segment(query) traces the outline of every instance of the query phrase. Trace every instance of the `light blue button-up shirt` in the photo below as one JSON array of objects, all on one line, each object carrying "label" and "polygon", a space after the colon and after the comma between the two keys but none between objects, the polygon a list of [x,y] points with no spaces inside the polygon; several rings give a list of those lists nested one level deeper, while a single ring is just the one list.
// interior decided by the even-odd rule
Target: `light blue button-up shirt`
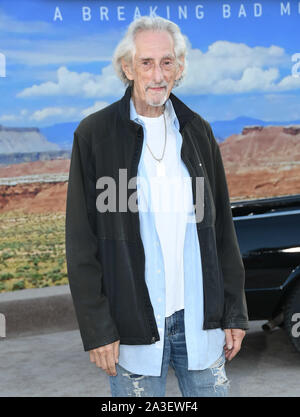
[{"label": "light blue button-up shirt", "polygon": [[[200,246],[195,222],[187,222],[184,244],[184,315],[185,333],[188,361],[188,370],[199,370],[206,369],[220,357],[225,343],[225,333],[221,328],[207,330],[203,330],[204,313],[203,282]],[[140,224],[140,231],[145,253],[145,278],[161,341],[148,345],[130,345],[120,344],[119,357],[119,364],[130,372],[143,375],[160,376],[161,372],[164,342],[165,318],[165,290],[164,261],[160,241],[155,224],[154,213],[150,210],[146,210],[144,206],[139,212]],[[147,192],[147,200],[151,202],[150,186],[144,162],[144,153],[146,148],[147,132],[143,121],[139,118],[131,99],[130,102],[130,119],[143,126],[144,132],[144,140],[137,175],[137,187],[138,207],[140,204],[142,192]],[[168,99],[165,108],[176,136],[176,146],[179,159],[182,143],[182,137],[179,131],[179,122],[170,99]],[[190,175],[183,161],[181,160],[183,175],[189,177]],[[141,189],[140,177],[147,182],[147,191]]]}]

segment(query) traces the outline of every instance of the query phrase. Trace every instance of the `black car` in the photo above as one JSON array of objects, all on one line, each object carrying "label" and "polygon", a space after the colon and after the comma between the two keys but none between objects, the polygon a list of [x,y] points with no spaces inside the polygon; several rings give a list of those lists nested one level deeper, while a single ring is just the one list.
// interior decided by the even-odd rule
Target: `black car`
[{"label": "black car", "polygon": [[249,316],[249,320],[269,320],[263,327],[265,331],[278,326],[285,328],[295,348],[300,352],[300,194],[261,199],[232,202],[231,206],[234,223],[245,268],[245,289]]}]

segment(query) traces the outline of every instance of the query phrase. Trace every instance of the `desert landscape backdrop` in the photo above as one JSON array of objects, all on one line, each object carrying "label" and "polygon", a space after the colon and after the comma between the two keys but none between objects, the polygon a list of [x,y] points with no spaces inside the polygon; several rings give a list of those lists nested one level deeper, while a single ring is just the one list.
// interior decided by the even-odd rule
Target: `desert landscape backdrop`
[{"label": "desert landscape backdrop", "polygon": [[[300,125],[292,125],[290,126],[245,126],[240,134],[233,134],[219,142],[221,152],[226,173],[231,201],[295,194],[300,193]],[[15,210],[30,213],[58,212],[63,213],[65,209],[67,184],[70,161],[70,151],[57,157],[50,154],[46,157],[55,159],[35,160],[30,162],[12,163],[0,163],[0,212]],[[47,148],[44,137],[43,142],[39,149]],[[1,145],[1,130],[0,132],[0,147]],[[9,149],[7,142],[5,147]],[[23,137],[23,141],[27,139]]]},{"label": "desert landscape backdrop", "polygon": [[[72,136],[62,146],[49,142],[39,129],[14,129],[1,127],[0,132],[0,203],[0,292],[64,284],[68,283],[65,255],[65,218],[66,198],[72,141]],[[242,127],[239,133],[234,133],[225,138],[221,137],[218,125],[213,129],[221,151],[228,183],[231,201],[245,200],[295,194],[300,193],[300,124],[292,125],[268,126],[255,125]],[[75,127],[69,126],[71,134]],[[13,148],[19,151],[12,152]]]},{"label": "desert landscape backdrop", "polygon": [[299,31],[299,15],[297,5],[292,2],[269,1],[225,4],[214,1],[207,1],[200,5],[196,0],[155,4],[149,0],[117,2],[113,1],[97,10],[97,5],[91,4],[83,8],[74,0],[69,0],[66,8],[48,1],[32,0],[29,7],[25,1],[2,0],[0,8],[0,269],[0,292],[68,283],[65,256],[65,215],[69,168],[74,131],[82,119],[120,99],[125,92],[125,84],[117,77],[112,58],[118,44],[125,34],[129,24],[139,16],[160,16],[176,23],[187,41],[187,71],[182,83],[175,88],[174,95],[209,122],[222,153],[231,202],[300,194],[300,70],[299,37],[295,36]]}]

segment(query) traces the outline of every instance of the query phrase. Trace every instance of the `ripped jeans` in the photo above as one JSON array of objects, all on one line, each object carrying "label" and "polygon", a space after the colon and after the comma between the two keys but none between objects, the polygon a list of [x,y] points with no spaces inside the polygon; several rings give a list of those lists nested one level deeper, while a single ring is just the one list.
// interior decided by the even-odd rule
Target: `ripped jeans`
[{"label": "ripped jeans", "polygon": [[228,396],[229,381],[227,378],[225,370],[225,353],[223,349],[222,354],[211,367],[203,370],[188,370],[188,364],[184,328],[184,309],[176,312],[171,316],[166,318],[166,323],[161,376],[148,376],[133,374],[126,370],[118,364],[116,364],[117,376],[108,376],[110,384],[112,397],[165,397],[166,381],[169,365],[169,362],[174,369],[178,381],[179,387],[183,397],[224,397]]}]

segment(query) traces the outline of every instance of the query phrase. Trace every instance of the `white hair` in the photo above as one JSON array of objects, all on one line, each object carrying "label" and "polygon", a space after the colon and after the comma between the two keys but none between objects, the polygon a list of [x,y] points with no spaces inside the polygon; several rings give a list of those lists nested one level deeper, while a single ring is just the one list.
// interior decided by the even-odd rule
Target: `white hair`
[{"label": "white hair", "polygon": [[186,57],[187,49],[186,41],[183,34],[182,34],[178,25],[171,21],[158,16],[155,17],[143,16],[134,21],[130,24],[126,33],[115,49],[113,57],[113,66],[118,76],[125,85],[132,85],[132,81],[128,79],[122,68],[121,61],[123,58],[127,63],[132,63],[132,59],[135,53],[135,37],[138,32],[150,30],[155,31],[167,31],[172,36],[174,43],[174,48],[175,56],[179,65],[184,65],[184,68],[180,78],[174,82],[174,86],[178,86],[184,77],[186,72],[186,60],[184,60],[184,64],[178,59],[181,57]]}]

